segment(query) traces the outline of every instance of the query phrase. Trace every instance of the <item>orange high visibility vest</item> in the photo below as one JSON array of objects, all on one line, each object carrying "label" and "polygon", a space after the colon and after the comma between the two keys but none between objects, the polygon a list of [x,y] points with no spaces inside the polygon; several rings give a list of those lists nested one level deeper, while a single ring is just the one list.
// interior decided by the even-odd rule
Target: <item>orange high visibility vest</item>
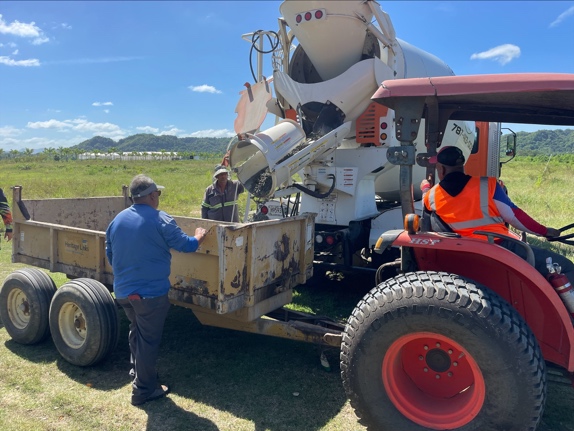
[{"label": "orange high visibility vest", "polygon": [[486,236],[472,234],[477,230],[481,230],[508,235],[508,231],[493,199],[497,181],[494,177],[472,177],[458,196],[452,197],[439,184],[432,188],[424,197],[424,205],[428,210],[436,212],[444,222],[448,224],[454,232],[464,237],[470,237],[487,240]]}]

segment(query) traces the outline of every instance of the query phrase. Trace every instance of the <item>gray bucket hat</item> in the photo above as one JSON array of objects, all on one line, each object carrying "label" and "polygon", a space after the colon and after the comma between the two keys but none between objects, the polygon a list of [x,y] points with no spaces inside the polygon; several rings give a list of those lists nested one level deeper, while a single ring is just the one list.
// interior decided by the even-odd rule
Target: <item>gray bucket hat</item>
[{"label": "gray bucket hat", "polygon": [[225,166],[221,165],[217,165],[214,170],[213,178],[215,179],[218,175],[222,173],[226,173],[229,175],[230,172],[229,171]]}]

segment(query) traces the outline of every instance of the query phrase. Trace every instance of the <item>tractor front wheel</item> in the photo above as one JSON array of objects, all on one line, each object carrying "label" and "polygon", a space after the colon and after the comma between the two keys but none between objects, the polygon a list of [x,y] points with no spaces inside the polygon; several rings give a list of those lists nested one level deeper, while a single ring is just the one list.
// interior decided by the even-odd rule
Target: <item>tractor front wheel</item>
[{"label": "tractor front wheel", "polygon": [[359,302],[347,323],[341,348],[341,365],[343,384],[357,415],[369,430],[399,430],[403,431],[448,430],[478,431],[499,429],[507,431],[535,430],[543,412],[546,392],[546,375],[545,364],[535,337],[519,314],[506,302],[492,291],[452,274],[431,272],[417,272],[394,277],[374,288]]}]

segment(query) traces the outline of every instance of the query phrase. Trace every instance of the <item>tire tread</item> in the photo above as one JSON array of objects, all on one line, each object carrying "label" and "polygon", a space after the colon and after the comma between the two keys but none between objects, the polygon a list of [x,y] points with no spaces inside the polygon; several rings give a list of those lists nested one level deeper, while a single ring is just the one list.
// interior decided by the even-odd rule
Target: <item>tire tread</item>
[{"label": "tire tread", "polygon": [[351,382],[353,346],[357,341],[363,324],[368,321],[369,315],[383,315],[380,311],[393,302],[412,296],[419,298],[424,295],[427,299],[437,298],[472,312],[490,326],[496,326],[499,331],[504,334],[511,344],[508,348],[525,353],[520,358],[520,365],[531,377],[529,387],[519,389],[526,391],[530,391],[532,398],[538,401],[533,407],[531,421],[527,429],[531,431],[535,430],[541,418],[546,398],[546,367],[540,349],[534,336],[523,319],[509,304],[496,294],[485,288],[476,286],[473,282],[445,272],[428,272],[420,271],[398,276],[381,283],[370,291],[359,302],[348,319],[342,339],[341,352],[341,374],[344,388],[360,422],[370,430],[380,430],[380,426],[373,423],[368,410],[354,390]]}]

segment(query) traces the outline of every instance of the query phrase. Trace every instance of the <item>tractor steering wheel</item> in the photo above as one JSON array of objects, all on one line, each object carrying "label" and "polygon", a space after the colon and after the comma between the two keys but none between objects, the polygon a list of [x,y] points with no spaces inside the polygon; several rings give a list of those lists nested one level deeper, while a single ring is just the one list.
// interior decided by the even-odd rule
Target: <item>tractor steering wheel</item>
[{"label": "tractor steering wheel", "polygon": [[[571,234],[562,235],[555,237],[551,238],[547,238],[547,241],[552,242],[557,241],[566,244],[570,245],[574,245],[574,240],[570,238],[574,238],[574,233],[569,233]],[[574,227],[574,223],[567,225],[559,229],[558,229],[561,233],[570,229]]]}]

